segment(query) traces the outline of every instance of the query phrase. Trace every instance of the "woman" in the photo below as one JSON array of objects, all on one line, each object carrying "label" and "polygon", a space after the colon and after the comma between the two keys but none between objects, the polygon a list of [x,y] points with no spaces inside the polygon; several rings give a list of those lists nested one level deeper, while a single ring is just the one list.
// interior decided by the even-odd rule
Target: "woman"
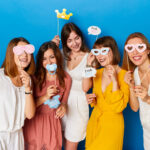
[{"label": "woman", "polygon": [[126,108],[128,102],[129,92],[128,85],[125,83],[124,78],[126,71],[119,67],[120,56],[117,45],[114,39],[110,36],[106,36],[98,39],[94,44],[94,48],[90,54],[88,58],[88,66],[91,66],[92,61],[96,58],[102,68],[97,70],[96,77],[94,78],[84,78],[82,85],[85,92],[89,90],[93,85],[93,94],[89,94],[87,98],[88,101],[94,108],[87,126],[86,146],[86,150],[122,150],[123,146],[124,126],[124,120],[122,111]]},{"label": "woman", "polygon": [[[45,42],[40,48],[37,55],[37,63],[35,75],[35,87],[34,93],[36,101],[37,111],[35,117],[31,120],[27,120],[25,124],[24,131],[25,141],[27,150],[33,150],[31,149],[38,150],[44,149],[53,150],[61,150],[62,146],[62,138],[61,119],[64,115],[66,112],[66,105],[71,85],[71,79],[69,75],[63,70],[63,59],[61,53],[58,48],[54,42]],[[58,102],[59,100],[59,104],[54,109],[50,103],[51,101],[53,105],[55,100],[54,97],[59,97]],[[51,68],[55,68],[54,70],[49,70],[49,65]],[[54,66],[57,66],[56,69]]]},{"label": "woman", "polygon": [[31,46],[28,41],[26,39],[22,38],[15,38],[10,41],[8,45],[5,59],[2,67],[0,70],[0,121],[1,119],[0,128],[0,149],[3,150],[23,150],[24,148],[24,140],[22,130],[22,126],[23,128],[25,118],[31,119],[34,115],[35,111],[35,106],[32,94],[32,84],[30,74],[31,76],[34,72],[35,66],[33,55],[34,48],[32,44]]},{"label": "woman", "polygon": [[84,139],[86,135],[86,128],[89,116],[89,110],[88,105],[86,99],[85,93],[82,89],[82,72],[86,65],[88,53],[88,49],[86,47],[84,43],[82,34],[80,30],[75,24],[71,23],[68,23],[64,25],[64,26],[61,33],[61,38],[64,56],[66,60],[65,63],[65,67],[67,72],[68,72],[72,79],[72,86],[70,92],[70,94],[68,100],[68,109],[67,113],[63,118],[64,134],[65,140],[66,138],[65,146],[65,150],[77,150],[78,143]]},{"label": "woman", "polygon": [[[136,32],[128,36],[128,37],[125,43],[124,57],[123,62],[123,66],[124,68],[129,70],[126,75],[126,82],[129,84],[130,88],[130,99],[129,103],[132,110],[136,112],[140,109],[140,119],[143,127],[144,143],[144,148],[145,150],[149,150],[150,148],[150,144],[149,146],[150,140],[150,92],[150,46],[148,41],[146,37],[141,33]],[[132,71],[130,70],[134,70],[134,75],[132,75]]]}]

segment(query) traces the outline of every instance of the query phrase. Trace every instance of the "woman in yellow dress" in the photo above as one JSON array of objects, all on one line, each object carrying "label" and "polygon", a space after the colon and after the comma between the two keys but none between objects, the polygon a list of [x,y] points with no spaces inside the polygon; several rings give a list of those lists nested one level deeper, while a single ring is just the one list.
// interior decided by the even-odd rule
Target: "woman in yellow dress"
[{"label": "woman in yellow dress", "polygon": [[87,67],[91,66],[93,61],[96,56],[96,59],[102,68],[97,70],[96,77],[92,78],[84,78],[82,85],[84,91],[87,92],[93,85],[93,94],[89,94],[87,97],[88,103],[92,105],[94,108],[87,126],[86,145],[86,150],[122,150],[123,144],[124,128],[124,124],[123,111],[126,107],[128,102],[129,96],[129,88],[127,84],[124,80],[126,71],[120,68],[118,64],[120,61],[120,56],[117,45],[114,39],[110,36],[106,36],[98,39],[94,44],[94,48],[88,57],[88,61]]}]

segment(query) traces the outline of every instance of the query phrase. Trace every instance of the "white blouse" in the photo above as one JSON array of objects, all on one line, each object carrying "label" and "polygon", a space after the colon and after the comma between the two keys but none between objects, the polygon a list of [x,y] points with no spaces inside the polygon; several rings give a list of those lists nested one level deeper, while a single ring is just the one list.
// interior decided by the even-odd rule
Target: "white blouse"
[{"label": "white blouse", "polygon": [[[139,106],[140,112],[140,118],[143,129],[144,145],[144,149],[146,150],[150,150],[150,104],[148,104],[145,102],[139,97],[138,97],[140,108]],[[141,83],[138,71],[138,67],[137,66],[134,72],[134,75],[135,85],[141,85]],[[148,91],[148,96],[150,96],[150,86],[149,84]]]},{"label": "white blouse", "polygon": [[4,74],[4,68],[0,69],[0,132],[13,132],[18,130],[21,129],[24,124],[25,116],[25,89],[22,85],[22,87],[16,87],[12,82],[10,78]]}]

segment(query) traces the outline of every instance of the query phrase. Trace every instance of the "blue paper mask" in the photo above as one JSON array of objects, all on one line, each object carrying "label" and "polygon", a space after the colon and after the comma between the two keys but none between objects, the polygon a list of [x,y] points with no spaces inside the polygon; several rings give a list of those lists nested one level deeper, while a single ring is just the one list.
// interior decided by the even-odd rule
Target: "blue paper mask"
[{"label": "blue paper mask", "polygon": [[46,104],[51,108],[58,108],[59,104],[60,106],[60,100],[59,102],[60,95],[55,95],[57,96],[53,96],[52,99],[49,99],[43,103],[46,105]]},{"label": "blue paper mask", "polygon": [[[54,75],[56,72],[57,68],[57,64],[50,64],[52,65],[48,64],[47,63],[46,68],[51,75]],[[52,74],[52,72],[53,72],[53,73]]]}]

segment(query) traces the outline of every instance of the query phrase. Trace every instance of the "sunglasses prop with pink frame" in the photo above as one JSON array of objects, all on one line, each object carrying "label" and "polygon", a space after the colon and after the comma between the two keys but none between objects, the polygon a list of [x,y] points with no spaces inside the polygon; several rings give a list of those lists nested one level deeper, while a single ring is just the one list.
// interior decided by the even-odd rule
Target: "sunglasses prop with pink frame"
[{"label": "sunglasses prop with pink frame", "polygon": [[14,54],[19,55],[23,54],[25,51],[27,54],[31,54],[35,51],[35,47],[31,44],[29,44],[27,45],[17,46],[13,47],[13,50]]},{"label": "sunglasses prop with pink frame", "polygon": [[125,50],[129,53],[133,52],[135,49],[140,53],[144,52],[145,51],[147,47],[146,44],[126,44],[125,46]]},{"label": "sunglasses prop with pink frame", "polygon": [[105,47],[107,48],[96,49],[92,49],[91,52],[94,54],[92,55],[98,56],[99,54],[103,55],[107,55],[109,51],[109,48]]}]

